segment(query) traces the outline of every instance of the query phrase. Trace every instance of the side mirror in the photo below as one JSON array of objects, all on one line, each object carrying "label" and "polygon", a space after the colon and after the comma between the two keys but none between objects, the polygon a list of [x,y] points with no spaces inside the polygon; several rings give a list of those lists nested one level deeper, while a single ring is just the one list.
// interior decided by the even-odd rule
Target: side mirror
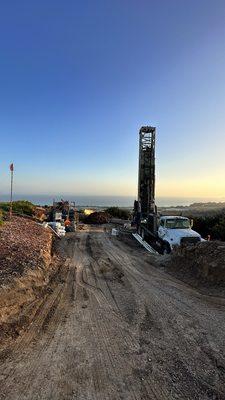
[{"label": "side mirror", "polygon": [[190,227],[192,228],[194,223],[193,219],[191,219],[190,222]]}]

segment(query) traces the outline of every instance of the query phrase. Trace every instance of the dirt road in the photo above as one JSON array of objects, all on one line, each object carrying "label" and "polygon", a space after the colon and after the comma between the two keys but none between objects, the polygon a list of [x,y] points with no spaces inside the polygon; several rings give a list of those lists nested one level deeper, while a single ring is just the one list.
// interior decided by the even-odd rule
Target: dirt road
[{"label": "dirt road", "polygon": [[225,399],[225,299],[203,295],[151,265],[151,256],[147,256],[144,250],[132,247],[104,232],[91,231],[72,234],[64,243],[67,254],[67,274],[61,278],[39,310],[28,330],[19,337],[9,351],[2,354],[0,365],[0,398],[10,400],[35,400],[39,399],[64,400],[71,399],[88,400],[97,399],[101,400],[180,399]]}]

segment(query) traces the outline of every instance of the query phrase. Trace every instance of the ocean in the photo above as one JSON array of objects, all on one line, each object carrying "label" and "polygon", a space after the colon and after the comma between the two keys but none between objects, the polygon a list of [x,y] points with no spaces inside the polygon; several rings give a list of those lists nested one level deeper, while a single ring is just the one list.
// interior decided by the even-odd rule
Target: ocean
[{"label": "ocean", "polygon": [[[63,198],[64,200],[75,201],[75,205],[83,207],[85,206],[90,207],[108,207],[112,206],[125,207],[132,207],[136,196],[97,196],[65,195],[59,196],[53,195],[37,195],[22,194],[18,195],[14,195],[14,200],[26,200],[30,201],[35,204],[40,205],[51,205],[54,199],[55,201],[59,201]],[[158,207],[181,206],[181,205],[186,206],[196,202],[206,202],[213,201],[220,202],[225,201],[225,198],[215,198],[193,197],[156,197],[156,203]],[[9,195],[0,194],[0,201],[9,201]]]}]

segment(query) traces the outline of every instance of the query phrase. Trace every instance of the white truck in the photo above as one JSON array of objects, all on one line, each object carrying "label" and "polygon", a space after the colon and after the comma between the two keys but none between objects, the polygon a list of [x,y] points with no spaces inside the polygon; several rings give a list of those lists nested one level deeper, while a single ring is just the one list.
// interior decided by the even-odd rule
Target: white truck
[{"label": "white truck", "polygon": [[161,216],[159,219],[158,233],[158,237],[163,240],[164,244],[164,248],[163,253],[170,253],[175,246],[179,246],[183,244],[195,244],[202,241],[201,235],[192,229],[193,221],[188,218],[184,217],[176,216]]},{"label": "white truck", "polygon": [[195,244],[203,240],[200,234],[193,230],[192,229],[193,221],[186,217],[176,216],[156,216],[157,225],[156,229],[152,229],[153,224],[151,223],[151,219],[143,219],[140,224],[138,233],[141,235],[142,239],[158,247],[159,252],[164,254],[168,254],[177,246],[184,244]]}]

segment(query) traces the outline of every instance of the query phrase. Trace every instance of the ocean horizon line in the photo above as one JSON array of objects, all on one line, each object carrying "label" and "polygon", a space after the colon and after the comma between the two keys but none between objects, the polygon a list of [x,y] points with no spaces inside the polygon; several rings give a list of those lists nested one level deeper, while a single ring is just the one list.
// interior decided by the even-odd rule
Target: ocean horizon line
[{"label": "ocean horizon line", "polygon": [[[48,205],[52,204],[53,200],[58,201],[62,199],[70,201],[74,201],[77,206],[108,207],[112,206],[125,207],[133,207],[133,203],[136,198],[135,196],[127,195],[129,196],[121,195],[74,195],[64,194],[60,195],[34,194],[15,194],[13,197],[14,201],[19,200],[26,200],[38,205]],[[191,204],[198,202],[206,203],[207,202],[224,202],[225,198],[221,197],[198,197],[192,196],[188,197],[176,196],[156,196],[156,204],[160,207],[183,206],[188,206]],[[0,194],[0,202],[9,201],[10,197],[9,194]]]}]

